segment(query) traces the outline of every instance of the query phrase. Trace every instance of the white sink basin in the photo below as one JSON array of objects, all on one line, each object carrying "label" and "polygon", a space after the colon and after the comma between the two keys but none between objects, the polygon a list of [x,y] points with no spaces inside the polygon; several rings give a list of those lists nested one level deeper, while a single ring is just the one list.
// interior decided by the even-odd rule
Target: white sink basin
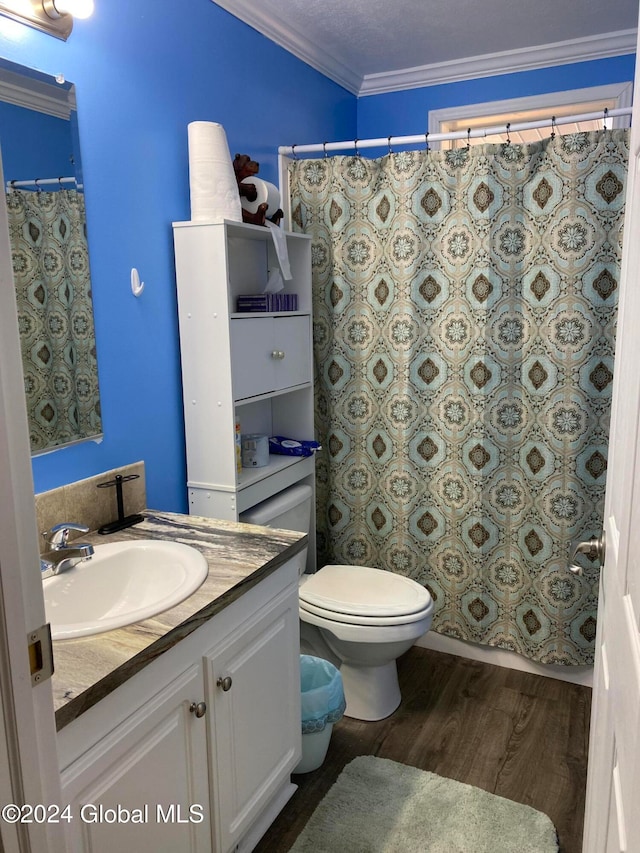
[{"label": "white sink basin", "polygon": [[143,620],[175,606],[190,595],[202,584],[208,573],[208,565],[203,555],[194,548],[180,543],[150,540],[97,545],[91,559],[80,563],[66,572],[43,581],[46,616],[51,626],[53,640],[82,637],[107,631]]}]

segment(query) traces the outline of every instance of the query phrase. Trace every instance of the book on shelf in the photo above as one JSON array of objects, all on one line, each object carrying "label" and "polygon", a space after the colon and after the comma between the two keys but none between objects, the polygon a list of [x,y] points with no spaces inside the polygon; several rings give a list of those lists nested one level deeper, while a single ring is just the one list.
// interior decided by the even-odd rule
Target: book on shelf
[{"label": "book on shelf", "polygon": [[278,293],[271,293],[251,295],[238,295],[236,303],[236,308],[237,312],[273,312],[294,311],[298,311],[298,294],[284,293],[276,292]]}]

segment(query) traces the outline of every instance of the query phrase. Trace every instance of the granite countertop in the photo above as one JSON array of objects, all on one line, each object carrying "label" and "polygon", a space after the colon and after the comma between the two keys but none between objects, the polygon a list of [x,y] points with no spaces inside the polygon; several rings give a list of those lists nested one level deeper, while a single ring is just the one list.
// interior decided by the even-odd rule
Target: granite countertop
[{"label": "granite countertop", "polygon": [[82,538],[95,545],[144,539],[170,540],[190,545],[203,553],[209,565],[209,574],[198,590],[178,605],[153,617],[126,627],[83,638],[53,641],[54,673],[52,681],[56,726],[59,730],[215,615],[305,547],[308,538],[303,534],[193,516],[145,510],[144,521],[129,529],[105,536],[91,534]]}]

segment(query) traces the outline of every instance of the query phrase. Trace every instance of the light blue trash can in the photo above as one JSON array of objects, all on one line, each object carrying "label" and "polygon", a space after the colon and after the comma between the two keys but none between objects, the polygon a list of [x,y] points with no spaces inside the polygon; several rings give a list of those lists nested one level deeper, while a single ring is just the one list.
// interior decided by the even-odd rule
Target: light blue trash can
[{"label": "light blue trash can", "polygon": [[333,724],[342,718],[346,705],[341,675],[338,669],[330,662],[314,656],[300,655],[301,694],[302,758],[293,773],[305,773],[313,771],[322,765],[329,745]]}]

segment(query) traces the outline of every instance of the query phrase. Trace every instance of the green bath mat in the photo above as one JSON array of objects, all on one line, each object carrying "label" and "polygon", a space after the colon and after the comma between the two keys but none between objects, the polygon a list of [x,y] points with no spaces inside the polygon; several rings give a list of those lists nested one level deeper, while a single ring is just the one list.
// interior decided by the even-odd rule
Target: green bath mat
[{"label": "green bath mat", "polygon": [[460,853],[558,853],[556,828],[546,815],[528,806],[513,802],[475,787],[386,759],[362,755],[346,766],[315,812],[291,849],[291,853]]}]

